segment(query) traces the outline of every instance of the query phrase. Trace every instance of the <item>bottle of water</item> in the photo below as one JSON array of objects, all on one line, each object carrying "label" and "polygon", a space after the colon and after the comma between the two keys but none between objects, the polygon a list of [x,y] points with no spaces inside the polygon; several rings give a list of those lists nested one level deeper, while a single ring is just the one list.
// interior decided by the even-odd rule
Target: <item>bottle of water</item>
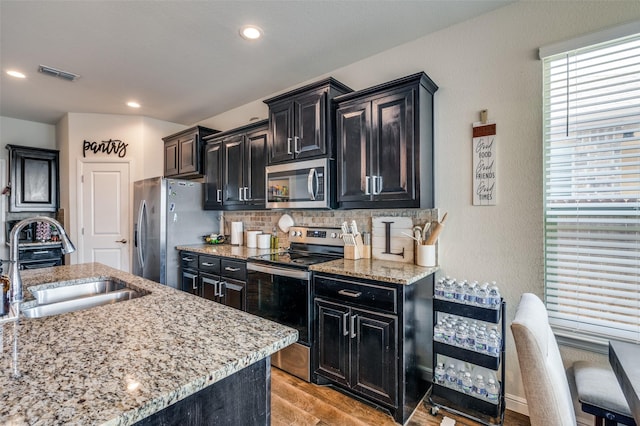
[{"label": "bottle of water", "polygon": [[489,378],[486,388],[486,396],[487,400],[495,404],[498,404],[500,395],[500,385],[493,378]]},{"label": "bottle of water", "polygon": [[465,346],[466,349],[475,350],[476,338],[476,328],[473,323],[468,330],[467,339]]},{"label": "bottle of water", "polygon": [[490,355],[497,357],[500,355],[501,347],[501,339],[494,333],[490,333],[488,338],[487,339],[487,353]]},{"label": "bottle of water", "polygon": [[442,363],[438,363],[434,371],[434,379],[437,384],[444,385],[445,383],[445,371],[444,364]]},{"label": "bottle of water", "polygon": [[467,286],[466,280],[462,280],[455,285],[454,293],[454,297],[455,301],[460,303],[464,303],[464,296]]},{"label": "bottle of water", "polygon": [[501,301],[501,295],[499,291],[498,286],[494,282],[492,286],[489,287],[489,304],[492,309],[500,309]]},{"label": "bottle of water", "polygon": [[434,340],[442,342],[444,341],[444,332],[445,326],[443,322],[439,320],[434,328],[434,337],[433,335]]},{"label": "bottle of water", "polygon": [[472,391],[474,395],[480,398],[485,398],[487,394],[487,390],[485,384],[484,379],[482,375],[477,375],[473,381],[473,384]]},{"label": "bottle of water", "polygon": [[461,390],[466,394],[471,394],[473,391],[473,382],[471,374],[469,371],[465,372],[462,381],[462,385]]},{"label": "bottle of water", "polygon": [[454,364],[449,364],[449,365],[445,371],[445,382],[447,386],[452,388],[455,389],[457,388],[457,373]]},{"label": "bottle of water", "polygon": [[454,344],[455,334],[455,330],[452,325],[448,323],[445,327],[443,334],[443,341],[448,344]]},{"label": "bottle of water", "polygon": [[465,326],[463,325],[459,325],[456,330],[455,339],[455,345],[461,347],[465,347],[467,343],[468,336],[468,332]]},{"label": "bottle of water", "polygon": [[474,305],[475,303],[475,293],[477,285],[477,282],[474,281],[467,285],[466,289],[465,287],[464,302],[467,304]]},{"label": "bottle of water", "polygon": [[476,286],[475,297],[475,305],[486,308],[489,307],[489,296],[487,287],[489,283],[485,283],[480,286]]},{"label": "bottle of water", "polygon": [[465,374],[469,374],[469,373],[464,363],[459,363],[458,367],[457,368],[457,385],[456,389],[459,391],[462,391],[463,383],[463,379],[465,375]]},{"label": "bottle of water", "polygon": [[487,340],[485,332],[481,330],[478,330],[475,337],[475,350],[476,352],[485,353],[487,352]]},{"label": "bottle of water", "polygon": [[451,279],[444,282],[444,298],[448,300],[452,300],[454,299],[454,295],[455,279]]},{"label": "bottle of water", "polygon": [[437,281],[434,287],[434,294],[436,298],[444,299],[444,283],[445,279],[441,277],[441,279]]}]

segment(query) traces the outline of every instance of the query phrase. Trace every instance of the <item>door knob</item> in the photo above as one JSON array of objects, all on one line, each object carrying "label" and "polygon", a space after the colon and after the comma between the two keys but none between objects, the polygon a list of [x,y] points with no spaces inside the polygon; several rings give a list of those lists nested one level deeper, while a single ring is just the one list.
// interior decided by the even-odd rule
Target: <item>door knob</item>
[{"label": "door knob", "polygon": [[121,243],[123,244],[126,244],[127,242],[127,240],[123,238],[124,239],[118,240],[114,241],[116,242]]}]

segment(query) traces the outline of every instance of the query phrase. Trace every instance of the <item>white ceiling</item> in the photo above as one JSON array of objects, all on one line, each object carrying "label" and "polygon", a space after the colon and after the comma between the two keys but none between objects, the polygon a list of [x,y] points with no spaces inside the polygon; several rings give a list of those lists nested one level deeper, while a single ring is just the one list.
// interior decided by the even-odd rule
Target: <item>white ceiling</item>
[{"label": "white ceiling", "polygon": [[[67,112],[134,114],[189,125],[295,85],[372,55],[505,5],[514,0],[330,1],[114,1],[24,1],[0,0],[0,115],[25,120],[54,124]],[[79,74],[79,80],[69,82],[36,72],[40,64]],[[259,25],[264,31],[263,39],[251,43],[238,36],[239,27],[249,23]],[[21,81],[5,74],[8,69],[17,69],[28,75]],[[132,110],[124,104],[133,98],[143,105],[139,110]]]}]

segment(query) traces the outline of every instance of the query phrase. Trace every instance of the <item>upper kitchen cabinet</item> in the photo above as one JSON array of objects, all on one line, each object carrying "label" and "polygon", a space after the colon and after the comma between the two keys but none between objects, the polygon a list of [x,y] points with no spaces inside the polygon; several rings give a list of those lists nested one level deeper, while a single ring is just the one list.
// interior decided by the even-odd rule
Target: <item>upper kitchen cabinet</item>
[{"label": "upper kitchen cabinet", "polygon": [[265,169],[268,133],[268,120],[258,122],[206,138],[207,144],[205,150],[205,167],[206,175],[204,209],[223,210],[261,209],[265,208]]},{"label": "upper kitchen cabinet", "polygon": [[218,131],[200,126],[190,128],[163,138],[165,151],[164,158],[164,177],[187,178],[201,177],[204,172],[202,156],[203,144],[203,138]]},{"label": "upper kitchen cabinet", "polygon": [[5,145],[9,152],[10,187],[11,185],[9,212],[56,212],[58,208],[59,196],[59,152],[55,150],[43,149],[12,145]]},{"label": "upper kitchen cabinet", "polygon": [[316,157],[331,157],[333,153],[334,117],[335,113],[332,100],[335,96],[351,92],[350,88],[332,78],[328,78],[281,95],[265,100],[269,107],[269,137],[268,160],[269,164]]},{"label": "upper kitchen cabinet", "polygon": [[433,96],[438,87],[424,72],[416,74],[367,89],[340,96],[333,100],[337,103],[336,119],[338,204],[340,208],[432,208],[434,203],[433,186]]}]

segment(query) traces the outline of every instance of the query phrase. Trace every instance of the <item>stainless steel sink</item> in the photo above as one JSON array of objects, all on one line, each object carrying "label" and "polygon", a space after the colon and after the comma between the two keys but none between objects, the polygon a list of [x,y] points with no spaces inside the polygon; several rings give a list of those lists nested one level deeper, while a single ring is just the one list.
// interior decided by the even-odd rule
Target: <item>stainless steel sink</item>
[{"label": "stainless steel sink", "polygon": [[26,318],[38,318],[86,309],[102,305],[114,303],[143,296],[145,293],[129,288],[124,284],[113,280],[100,280],[89,282],[41,289],[29,288],[35,299],[35,304],[25,302],[21,311]]}]

